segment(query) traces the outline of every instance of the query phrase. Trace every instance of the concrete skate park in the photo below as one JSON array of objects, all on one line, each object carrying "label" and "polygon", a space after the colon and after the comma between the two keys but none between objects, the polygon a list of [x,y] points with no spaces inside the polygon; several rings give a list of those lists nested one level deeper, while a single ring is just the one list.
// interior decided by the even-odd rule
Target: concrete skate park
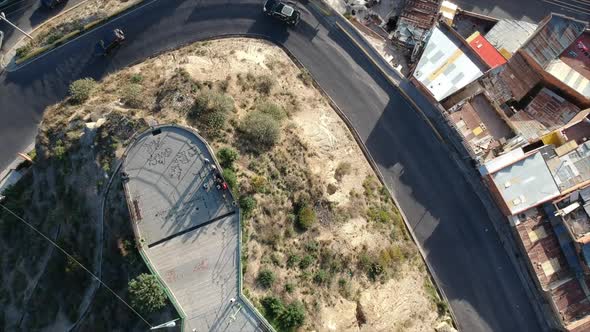
[{"label": "concrete skate park", "polygon": [[241,294],[240,236],[239,211],[229,190],[222,185],[219,166],[205,141],[192,130],[177,126],[158,126],[138,135],[126,152],[121,173],[135,235],[144,259],[150,268],[167,288],[169,296],[183,317],[184,331],[265,331],[269,329],[267,323]]}]

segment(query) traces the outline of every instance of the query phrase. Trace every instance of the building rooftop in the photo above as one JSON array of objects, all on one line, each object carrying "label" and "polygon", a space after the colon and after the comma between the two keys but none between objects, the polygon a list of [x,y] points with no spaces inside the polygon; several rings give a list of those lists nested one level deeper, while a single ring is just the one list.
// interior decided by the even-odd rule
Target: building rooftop
[{"label": "building rooftop", "polygon": [[550,62],[559,57],[566,48],[572,44],[572,42],[582,34],[586,28],[586,23],[572,18],[557,14],[551,14],[540,23],[537,29],[526,42],[522,45],[521,49],[525,52],[544,69]]},{"label": "building rooftop", "polygon": [[476,14],[469,12],[461,10],[456,13],[451,24],[454,29],[464,38],[468,38],[470,36],[475,32],[478,32],[482,34],[486,34],[498,21],[494,19],[486,18]]},{"label": "building rooftop", "polygon": [[574,140],[577,144],[581,144],[589,139],[590,139],[590,109],[586,109],[578,113],[560,132],[565,136],[566,141]]},{"label": "building rooftop", "polygon": [[477,54],[487,63],[490,68],[495,68],[506,63],[506,59],[496,50],[494,46],[489,43],[486,38],[476,31],[469,37],[466,40],[473,50]]},{"label": "building rooftop", "polygon": [[576,144],[569,145],[569,150],[558,149],[551,151],[548,148],[548,153],[545,157],[547,164],[556,183],[561,192],[566,191],[590,180],[590,140],[580,145]]},{"label": "building rooftop", "polygon": [[416,44],[416,42],[423,40],[425,36],[435,23],[442,0],[406,0],[401,12],[395,29],[393,35],[396,39],[405,44],[412,46]]},{"label": "building rooftop", "polygon": [[503,141],[513,136],[514,134],[504,121],[500,118],[487,98],[482,94],[478,94],[466,102],[450,114],[449,118],[468,144],[474,155],[485,157],[490,152],[501,145]]},{"label": "building rooftop", "polygon": [[580,112],[579,108],[547,88],[542,88],[523,111],[519,111],[509,118],[511,123],[515,128],[517,132],[530,142],[538,140],[543,136],[566,125],[571,120]]},{"label": "building rooftop", "polygon": [[445,26],[441,25],[433,28],[431,35],[426,45],[422,56],[418,62],[414,72],[413,76],[427,88],[437,101],[441,100],[462,88],[482,75],[486,68],[474,54],[472,49],[464,44],[452,33]]},{"label": "building rooftop", "polygon": [[[586,331],[589,327],[588,322],[590,311],[590,303],[580,283],[581,282],[585,283],[588,287],[588,280],[584,279],[580,280],[573,278],[551,290],[550,295],[567,330],[579,332]],[[579,327],[583,327],[583,329],[576,329]]]},{"label": "building rooftop", "polygon": [[[577,242],[590,244],[590,201],[587,197],[583,198],[579,191],[575,191],[564,199],[556,203],[560,215],[573,238]],[[585,259],[590,263],[590,246],[583,251]]]},{"label": "building rooftop", "polygon": [[586,78],[590,80],[590,31],[586,30],[573,42],[563,51],[559,57],[559,59],[565,63],[574,70],[579,73]]},{"label": "building rooftop", "polygon": [[577,71],[565,62],[560,59],[555,59],[546,66],[545,70],[553,76],[571,88],[587,98],[590,98],[590,80]]},{"label": "building rooftop", "polygon": [[485,34],[486,39],[502,54],[507,58],[514,54],[534,32],[538,28],[536,24],[515,20],[508,20],[502,19],[491,28],[490,31]]},{"label": "building rooftop", "polygon": [[561,250],[560,245],[551,225],[542,210],[536,208],[532,208],[519,215],[515,228],[526,252],[532,267],[542,289],[548,290],[552,284],[560,280],[571,277],[567,261]]},{"label": "building rooftop", "polygon": [[534,153],[506,166],[491,174],[491,178],[502,199],[505,206],[512,215],[522,212],[549,200],[556,198],[560,192],[544,159],[540,151]]}]

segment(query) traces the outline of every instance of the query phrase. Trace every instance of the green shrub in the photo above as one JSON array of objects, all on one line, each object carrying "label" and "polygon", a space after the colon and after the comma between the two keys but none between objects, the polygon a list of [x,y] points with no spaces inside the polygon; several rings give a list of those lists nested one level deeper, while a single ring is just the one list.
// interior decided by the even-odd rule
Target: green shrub
[{"label": "green shrub", "polygon": [[154,312],[164,307],[166,303],[166,295],[162,289],[157,279],[154,275],[144,273],[128,282],[128,290],[132,306],[140,310],[141,312],[148,313]]},{"label": "green shrub", "polygon": [[375,222],[386,223],[391,221],[392,217],[391,213],[384,208],[382,208],[372,207],[367,210],[367,215],[369,220]]},{"label": "green shrub", "polygon": [[256,200],[251,196],[241,196],[239,200],[239,204],[242,211],[245,216],[249,216],[256,206]]},{"label": "green shrub", "polygon": [[271,287],[274,283],[276,279],[275,275],[272,271],[267,269],[262,269],[259,273],[257,277],[257,281],[260,286],[267,289]]},{"label": "green shrub", "polygon": [[16,49],[16,57],[19,58],[25,57],[27,55],[31,52],[33,48],[33,44],[29,43],[28,43],[24,45],[23,46]]},{"label": "green shrub", "polygon": [[138,73],[133,73],[130,78],[130,82],[136,84],[142,83],[144,78],[143,77],[142,75]]},{"label": "green shrub", "polygon": [[253,148],[258,150],[263,149],[268,149],[275,145],[278,141],[280,136],[280,126],[278,121],[273,117],[265,113],[259,111],[255,111],[248,114],[240,124],[239,128],[245,138],[252,144]]},{"label": "green shrub", "polygon": [[269,115],[279,121],[283,120],[287,115],[284,109],[280,106],[274,103],[267,101],[262,103],[261,103],[256,107],[258,111]]},{"label": "green shrub", "polygon": [[291,294],[291,292],[292,294],[295,288],[295,285],[291,283],[286,283],[285,286],[285,290],[286,292]]},{"label": "green shrub", "polygon": [[221,148],[217,153],[217,156],[222,167],[225,168],[233,168],[233,164],[239,157],[238,152],[233,149],[228,147],[223,147],[225,148]]},{"label": "green shrub", "polygon": [[261,176],[255,176],[251,179],[250,184],[253,190],[258,193],[262,193],[266,192],[267,188],[266,189],[267,182],[265,177]]},{"label": "green shrub", "polygon": [[143,94],[143,87],[139,84],[135,83],[131,83],[125,85],[122,90],[122,96],[121,100],[126,106],[134,108],[140,108],[144,107],[144,101],[145,97]]},{"label": "green shrub", "polygon": [[265,310],[266,316],[270,318],[270,320],[273,320],[279,316],[285,309],[285,307],[283,303],[279,298],[272,296],[267,296],[263,298],[260,300],[261,304]]},{"label": "green shrub", "polygon": [[286,264],[288,268],[294,267],[295,266],[301,261],[301,257],[299,255],[295,254],[290,254],[287,259],[287,260]]},{"label": "green shrub", "polygon": [[73,103],[80,104],[88,100],[96,86],[95,80],[91,78],[84,78],[75,81],[71,83],[69,89],[70,99]]},{"label": "green shrub", "polygon": [[303,257],[299,263],[300,270],[301,269],[305,269],[309,267],[313,262],[314,261],[314,257],[310,255],[307,255]]},{"label": "green shrub", "polygon": [[188,113],[187,116],[191,122],[200,124],[206,129],[215,131],[223,128],[229,113],[235,110],[234,100],[229,95],[217,93],[207,90],[206,91],[200,92],[195,99],[195,103]]},{"label": "green shrub", "polygon": [[322,269],[319,269],[315,274],[313,278],[314,282],[319,285],[326,285],[329,280],[329,276],[328,272]]},{"label": "green shrub", "polygon": [[62,161],[65,159],[67,152],[67,151],[62,141],[63,140],[58,140],[53,150],[54,155],[58,160]]},{"label": "green shrub", "polygon": [[315,224],[316,220],[316,215],[314,210],[310,207],[306,205],[299,209],[299,210],[297,214],[297,226],[302,230],[307,230],[313,226]]},{"label": "green shrub", "polygon": [[230,189],[232,189],[233,190],[237,188],[237,177],[234,171],[230,169],[224,169],[222,173],[223,177],[228,185]]},{"label": "green shrub", "polygon": [[287,306],[285,308],[281,313],[278,318],[278,322],[281,327],[288,330],[293,329],[300,326],[304,323],[305,319],[305,308],[300,302],[296,301],[291,303]]}]

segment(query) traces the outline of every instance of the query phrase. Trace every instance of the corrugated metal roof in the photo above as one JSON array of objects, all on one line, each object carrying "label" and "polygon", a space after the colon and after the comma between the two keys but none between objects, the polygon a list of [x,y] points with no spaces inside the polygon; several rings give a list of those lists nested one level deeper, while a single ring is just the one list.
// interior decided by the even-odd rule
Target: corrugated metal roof
[{"label": "corrugated metal roof", "polygon": [[484,36],[496,49],[500,50],[505,49],[510,54],[515,53],[534,32],[538,28],[536,24],[515,20],[501,20],[495,24],[491,30]]},{"label": "corrugated metal roof", "polygon": [[553,131],[567,124],[580,110],[579,108],[547,88],[543,88],[527,106],[525,110],[532,117],[544,125],[548,131]]},{"label": "corrugated metal roof", "polygon": [[546,71],[570,87],[584,96],[590,99],[590,80],[589,80],[581,74],[568,65],[560,59],[556,59],[547,64]]},{"label": "corrugated metal roof", "polygon": [[489,68],[494,68],[506,63],[506,59],[478,32],[476,32],[467,39],[468,43],[477,54],[491,67]]},{"label": "corrugated metal roof", "polygon": [[537,205],[547,200],[557,197],[561,193],[557,187],[541,153],[537,152],[502,169],[493,174],[492,178],[495,185],[512,214],[519,213]]},{"label": "corrugated metal roof", "polygon": [[423,53],[419,61],[413,74],[415,78],[423,84],[432,94],[438,102],[480,77],[485,69],[478,59],[473,54],[469,55],[469,52],[473,52],[470,47],[465,46],[451,33],[438,27],[434,27]]},{"label": "corrugated metal roof", "polygon": [[535,32],[525,43],[521,48],[535,60],[540,66],[545,67],[553,60],[557,58],[574,40],[583,33],[586,28],[586,22],[579,21],[571,18],[555,14],[552,14],[541,23]]}]

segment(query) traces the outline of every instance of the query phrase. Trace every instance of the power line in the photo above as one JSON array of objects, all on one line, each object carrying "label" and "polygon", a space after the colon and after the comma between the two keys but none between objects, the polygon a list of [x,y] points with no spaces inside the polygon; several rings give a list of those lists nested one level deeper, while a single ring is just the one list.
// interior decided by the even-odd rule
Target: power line
[{"label": "power line", "polygon": [[116,293],[98,277],[88,269],[81,263],[75,258],[62,248],[56,243],[28,222],[19,216],[11,210],[2,204],[0,204],[2,208],[22,222],[31,229],[37,233],[49,242],[69,258],[79,265],[83,269],[108,290],[120,301],[123,303],[133,312],[140,318],[151,328],[153,327],[149,322],[130,305]]}]

